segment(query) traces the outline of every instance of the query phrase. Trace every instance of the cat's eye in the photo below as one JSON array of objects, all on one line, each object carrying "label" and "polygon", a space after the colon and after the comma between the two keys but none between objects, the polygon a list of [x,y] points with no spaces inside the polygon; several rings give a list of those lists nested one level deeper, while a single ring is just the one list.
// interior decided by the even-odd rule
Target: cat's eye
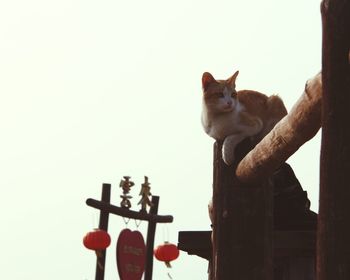
[{"label": "cat's eye", "polygon": [[224,97],[224,96],[223,92],[217,92],[215,95],[218,97]]}]

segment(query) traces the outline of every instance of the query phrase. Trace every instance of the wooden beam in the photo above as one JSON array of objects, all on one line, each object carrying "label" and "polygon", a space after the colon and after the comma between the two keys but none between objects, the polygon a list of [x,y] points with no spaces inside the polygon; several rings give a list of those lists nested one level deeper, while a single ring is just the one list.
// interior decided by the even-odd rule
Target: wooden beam
[{"label": "wooden beam", "polygon": [[349,123],[350,107],[350,67],[349,60],[350,38],[350,0],[324,0],[321,5],[323,28],[323,47],[322,60],[323,88],[321,161],[320,178],[320,197],[317,244],[317,280],[350,280],[350,182],[349,178],[350,168],[350,127]]},{"label": "wooden beam", "polygon": [[237,178],[244,183],[256,183],[269,176],[284,162],[306,142],[315,136],[321,125],[322,82],[321,79],[321,73],[320,73],[306,83],[304,92],[292,109],[254,149],[245,156],[238,166],[236,172]]},{"label": "wooden beam", "polygon": [[[273,231],[273,255],[274,259],[289,257],[310,257],[314,258],[316,254],[316,231],[312,230],[303,230],[281,231]],[[187,252],[190,255],[196,255],[211,261],[211,252],[212,248],[211,241],[211,231],[180,231],[178,235],[178,248],[183,251]]]},{"label": "wooden beam", "polygon": [[93,199],[90,198],[86,200],[86,204],[89,206],[117,215],[124,217],[138,220],[142,220],[151,222],[160,223],[169,223],[173,222],[173,216],[169,215],[156,215],[150,211],[150,213],[139,212],[135,211],[125,208],[119,207],[103,201],[100,201]]}]

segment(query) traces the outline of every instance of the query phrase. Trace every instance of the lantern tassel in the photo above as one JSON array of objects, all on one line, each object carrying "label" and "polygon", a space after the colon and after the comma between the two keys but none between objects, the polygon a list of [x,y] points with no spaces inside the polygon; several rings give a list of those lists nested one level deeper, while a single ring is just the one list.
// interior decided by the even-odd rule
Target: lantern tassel
[{"label": "lantern tassel", "polygon": [[100,259],[103,255],[101,250],[95,250],[96,255],[97,259],[97,264],[101,270],[104,270],[104,267],[100,261]]},{"label": "lantern tassel", "polygon": [[166,264],[167,268],[171,268],[172,267],[169,261],[165,261],[165,266]]}]

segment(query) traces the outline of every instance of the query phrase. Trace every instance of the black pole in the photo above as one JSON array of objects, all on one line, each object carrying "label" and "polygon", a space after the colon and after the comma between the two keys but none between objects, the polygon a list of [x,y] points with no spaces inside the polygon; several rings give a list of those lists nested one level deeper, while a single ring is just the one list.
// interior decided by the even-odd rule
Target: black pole
[{"label": "black pole", "polygon": [[[100,252],[102,253],[97,255],[96,272],[95,280],[104,280],[105,263],[106,255],[106,250],[104,250]],[[103,230],[108,231],[108,226],[109,212],[102,210],[100,212],[99,225],[99,229]],[[101,201],[108,203],[110,203],[111,185],[112,184],[106,184],[104,183],[102,187],[102,194]]]},{"label": "black pole", "polygon": [[[148,226],[147,236],[146,247],[146,260],[145,271],[144,280],[152,280],[153,266],[153,258],[154,240],[156,228],[156,222],[154,221],[149,221]],[[159,201],[159,197],[157,196],[152,196],[152,205],[150,209],[150,214],[157,215],[158,211]]]}]

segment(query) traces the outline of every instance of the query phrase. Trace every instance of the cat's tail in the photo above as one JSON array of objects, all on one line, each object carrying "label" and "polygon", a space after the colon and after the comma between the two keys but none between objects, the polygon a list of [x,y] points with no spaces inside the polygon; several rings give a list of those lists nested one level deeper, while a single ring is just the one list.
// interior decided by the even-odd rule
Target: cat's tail
[{"label": "cat's tail", "polygon": [[267,103],[268,113],[271,118],[278,120],[277,122],[281,119],[286,115],[287,115],[287,110],[281,98],[277,95],[272,95],[268,97]]},{"label": "cat's tail", "polygon": [[282,100],[279,96],[275,95],[273,95],[268,97],[267,102],[267,110],[269,118],[265,124],[263,131],[261,132],[261,136],[263,137],[270,132],[277,123],[286,115],[287,115],[287,110]]}]

